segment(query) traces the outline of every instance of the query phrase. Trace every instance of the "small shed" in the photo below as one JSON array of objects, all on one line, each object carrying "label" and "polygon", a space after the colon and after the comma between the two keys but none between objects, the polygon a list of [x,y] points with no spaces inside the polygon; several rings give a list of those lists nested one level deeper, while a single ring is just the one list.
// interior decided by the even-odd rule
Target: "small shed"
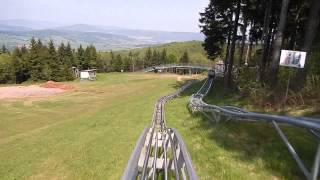
[{"label": "small shed", "polygon": [[96,79],[96,75],[97,69],[89,69],[87,70],[81,70],[80,73],[80,79],[83,80],[94,80]]}]

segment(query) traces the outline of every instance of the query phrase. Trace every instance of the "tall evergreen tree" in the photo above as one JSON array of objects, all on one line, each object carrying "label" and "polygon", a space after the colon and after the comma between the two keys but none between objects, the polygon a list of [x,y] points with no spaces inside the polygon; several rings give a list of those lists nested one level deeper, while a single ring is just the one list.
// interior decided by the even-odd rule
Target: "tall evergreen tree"
[{"label": "tall evergreen tree", "polygon": [[177,61],[178,61],[176,56],[173,54],[169,54],[168,59],[168,63],[171,64],[177,63]]},{"label": "tall evergreen tree", "polygon": [[115,56],[112,50],[110,53],[110,59],[111,57],[109,68],[110,66],[109,71],[116,71],[115,67],[116,61]]},{"label": "tall evergreen tree", "polygon": [[61,76],[62,62],[58,60],[57,53],[54,44],[52,40],[50,40],[48,44],[48,56],[47,56],[49,68],[50,70],[50,76],[49,78],[50,80],[59,81],[62,79]]},{"label": "tall evergreen tree", "polygon": [[144,68],[152,66],[152,52],[150,46],[146,51],[145,53],[143,67],[144,65],[143,69]]},{"label": "tall evergreen tree", "polygon": [[131,69],[133,73],[135,70],[135,66],[136,62],[133,54],[131,50],[128,55],[129,61],[131,65]]},{"label": "tall evergreen tree", "polygon": [[65,73],[66,67],[65,60],[64,60],[66,56],[66,50],[65,52],[66,47],[65,47],[64,43],[61,43],[59,47],[58,46],[57,56],[59,64],[60,64],[59,69],[59,74],[57,78],[57,81],[66,81],[67,79],[66,77],[68,73],[66,71]]},{"label": "tall evergreen tree", "polygon": [[164,48],[161,53],[160,58],[160,64],[168,64],[168,60],[166,48]]},{"label": "tall evergreen tree", "polygon": [[36,42],[36,41],[33,37],[30,42],[30,50],[28,56],[28,69],[30,73],[30,77],[32,81],[37,81],[42,80],[44,79],[43,74],[43,62],[40,56],[40,52],[42,47],[42,45],[41,41]]},{"label": "tall evergreen tree", "polygon": [[87,69],[84,67],[85,59],[84,53],[85,53],[83,48],[81,44],[77,50],[77,53],[76,53],[78,68],[84,70],[82,69]]},{"label": "tall evergreen tree", "polygon": [[89,69],[90,67],[91,55],[91,51],[89,46],[87,47],[86,48],[84,52],[84,60],[82,66],[83,69]]},{"label": "tall evergreen tree", "polygon": [[203,13],[199,13],[201,17],[199,21],[200,21],[201,25],[200,24],[201,31],[205,36],[204,45],[203,43],[204,48],[207,52],[208,58],[213,60],[221,54],[225,43],[231,29],[232,23],[231,25],[232,17],[232,3],[228,0],[211,0],[208,6]]},{"label": "tall evergreen tree", "polygon": [[101,63],[98,58],[97,52],[95,46],[91,45],[89,47],[90,56],[89,65],[90,68],[98,68],[102,65],[100,65]]},{"label": "tall evergreen tree", "polygon": [[72,49],[70,43],[68,43],[67,46],[64,46],[62,43],[61,52],[62,50],[62,55],[60,60],[62,63],[63,75],[66,81],[67,80],[73,80],[73,73],[72,69],[73,55]]},{"label": "tall evergreen tree", "polygon": [[2,45],[1,49],[1,53],[8,53],[8,50],[5,45]]},{"label": "tall evergreen tree", "polygon": [[159,52],[155,49],[154,49],[152,54],[151,61],[151,65],[154,66],[159,65],[160,59],[159,61],[160,57]]},{"label": "tall evergreen tree", "polygon": [[118,72],[122,72],[120,71],[123,70],[123,65],[122,58],[120,54],[118,54],[115,59],[115,61],[113,65],[113,67],[114,71]]},{"label": "tall evergreen tree", "polygon": [[190,61],[189,56],[187,51],[185,51],[181,57],[179,61],[180,63],[184,64],[188,64]]},{"label": "tall evergreen tree", "polygon": [[128,56],[124,58],[123,61],[123,70],[127,72],[130,71],[131,63],[130,65],[130,60],[129,56]]},{"label": "tall evergreen tree", "polygon": [[68,42],[66,47],[65,48],[65,56],[66,56],[64,60],[65,64],[69,67],[72,67],[74,63],[74,60],[73,51],[69,42]]},{"label": "tall evergreen tree", "polygon": [[22,57],[23,59],[23,55],[20,49],[19,48],[15,48],[12,54],[11,65],[13,69],[15,78],[14,76],[15,83],[19,84],[27,80],[27,79],[24,75],[24,69],[23,62],[24,64]]}]

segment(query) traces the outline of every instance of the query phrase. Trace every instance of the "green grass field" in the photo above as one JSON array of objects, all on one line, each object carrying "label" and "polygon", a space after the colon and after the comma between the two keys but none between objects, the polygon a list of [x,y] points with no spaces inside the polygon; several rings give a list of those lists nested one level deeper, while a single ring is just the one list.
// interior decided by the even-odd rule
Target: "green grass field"
[{"label": "green grass field", "polygon": [[[150,124],[155,101],[160,97],[174,91],[177,87],[176,76],[168,75],[111,73],[111,74],[98,74],[98,80],[94,82],[70,82],[76,89],[70,92],[46,98],[29,99],[0,102],[0,179],[116,179],[120,178],[142,129]],[[201,86],[200,82],[193,86],[180,97],[166,104],[166,115],[168,126],[176,128],[183,137],[191,156],[198,175],[202,179],[298,179],[303,178],[295,163],[288,154],[285,148],[268,124],[246,123],[228,123],[215,124],[200,116],[190,114],[187,108],[188,97]],[[295,136],[294,141],[298,146],[304,157],[310,160],[314,154],[310,151],[315,145],[308,136]],[[287,129],[291,137],[300,132],[293,129]],[[218,99],[211,92],[212,101]],[[302,143],[307,141],[307,147]]]}]

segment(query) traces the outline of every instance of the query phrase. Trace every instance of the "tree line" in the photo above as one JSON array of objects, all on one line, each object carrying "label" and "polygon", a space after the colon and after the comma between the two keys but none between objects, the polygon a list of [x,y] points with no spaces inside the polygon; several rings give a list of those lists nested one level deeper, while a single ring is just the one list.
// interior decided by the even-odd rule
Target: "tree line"
[{"label": "tree line", "polygon": [[[235,71],[234,68],[239,69],[246,67],[247,64],[258,67],[258,71],[254,78],[263,86],[274,87],[278,86],[281,81],[283,71],[292,71],[292,78],[304,84],[308,77],[319,75],[319,57],[313,58],[319,50],[320,34],[319,22],[320,10],[320,0],[215,0],[210,0],[209,4],[200,15],[200,27],[202,32],[205,36],[204,47],[207,52],[209,58],[213,60],[219,57],[224,60],[225,70],[225,85],[230,88],[234,82],[235,77],[239,75],[240,71]],[[281,49],[301,50],[307,52],[306,68],[293,70],[283,69],[279,70],[279,62]]]},{"label": "tree line", "polygon": [[139,53],[133,53],[131,50],[127,55],[123,55],[119,54],[115,55],[115,53],[111,51],[110,54],[109,69],[106,71],[113,71],[117,72],[124,71],[128,71],[132,72],[133,71],[142,69],[163,64],[167,64],[180,63],[186,64],[190,63],[190,60],[188,52],[186,50],[179,58],[172,54],[167,54],[167,50],[165,48],[160,51],[158,51],[155,49],[153,50],[149,47],[141,57]]},{"label": "tree line", "polygon": [[[69,43],[66,44],[62,43],[56,48],[52,39],[46,45],[39,39],[32,38],[27,46],[17,47],[10,52],[5,46],[2,46],[0,53],[2,56],[7,55],[8,61],[0,62],[0,83],[21,83],[27,81],[45,81],[49,80],[58,81],[69,81],[76,78],[74,71],[76,69],[81,70],[92,69],[96,69],[100,72],[130,72],[140,70],[145,68],[162,64],[177,63],[189,63],[190,60],[188,52],[184,52],[179,58],[172,54],[167,54],[167,50],[165,48],[159,51],[148,48],[142,56],[137,53],[130,52],[126,54],[122,54],[118,52],[99,53],[93,44],[84,48],[81,44],[77,49],[73,49]],[[105,56],[101,55],[103,54],[108,54]]]},{"label": "tree line", "polygon": [[59,81],[67,81],[75,79],[74,69],[77,68],[82,69],[86,69],[91,66],[93,67],[98,65],[97,51],[93,45],[88,46],[84,49],[81,45],[77,50],[71,48],[70,42],[66,44],[62,43],[56,48],[52,40],[46,45],[39,39],[32,38],[28,46],[16,47],[12,52],[6,51],[7,52],[2,51],[2,53],[10,53],[10,59],[7,64],[3,64],[0,68],[2,76],[0,78],[0,83],[21,83],[27,81],[44,81],[48,80]]}]

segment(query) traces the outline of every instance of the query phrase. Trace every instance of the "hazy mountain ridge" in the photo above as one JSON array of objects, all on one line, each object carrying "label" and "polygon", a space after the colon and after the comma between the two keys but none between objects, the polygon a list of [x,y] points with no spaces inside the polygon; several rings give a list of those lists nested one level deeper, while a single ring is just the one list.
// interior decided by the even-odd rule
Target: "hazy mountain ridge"
[{"label": "hazy mountain ridge", "polygon": [[85,46],[92,44],[96,46],[98,50],[113,50],[133,48],[140,47],[144,47],[152,45],[173,42],[196,40],[203,40],[203,35],[199,33],[187,32],[173,32],[150,30],[143,30],[129,29],[111,26],[98,26],[83,24],[78,24],[67,26],[58,26],[54,23],[50,24],[49,22],[30,22],[30,26],[27,25],[29,21],[17,20],[11,22],[8,20],[0,20],[0,45],[4,44],[11,49],[20,45],[27,44],[31,37],[39,38],[46,42],[51,39],[55,41],[56,44],[70,42],[72,46],[78,46],[81,44]]}]

